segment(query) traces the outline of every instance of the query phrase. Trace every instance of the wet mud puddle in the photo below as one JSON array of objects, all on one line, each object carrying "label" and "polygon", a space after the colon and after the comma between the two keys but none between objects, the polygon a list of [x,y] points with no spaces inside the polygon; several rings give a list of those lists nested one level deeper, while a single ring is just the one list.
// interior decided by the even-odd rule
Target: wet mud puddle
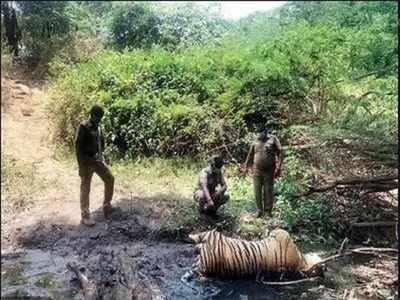
[{"label": "wet mud puddle", "polygon": [[3,251],[1,260],[2,268],[1,278],[3,283],[1,290],[2,298],[29,297],[41,297],[47,299],[84,299],[80,286],[73,273],[67,270],[66,266],[67,262],[75,262],[81,266],[88,278],[94,281],[109,280],[119,267],[112,264],[108,266],[106,257],[123,255],[125,264],[135,266],[135,272],[142,274],[157,285],[163,294],[163,299],[234,299],[243,300],[280,299],[336,299],[335,289],[313,283],[305,284],[298,286],[274,288],[248,280],[236,280],[224,281],[213,279],[200,279],[196,278],[189,281],[182,279],[195,259],[193,245],[187,244],[159,243],[155,244],[149,243],[138,242],[122,247],[101,247],[84,254],[74,253],[69,254],[35,249],[29,249],[22,252],[8,253]]}]

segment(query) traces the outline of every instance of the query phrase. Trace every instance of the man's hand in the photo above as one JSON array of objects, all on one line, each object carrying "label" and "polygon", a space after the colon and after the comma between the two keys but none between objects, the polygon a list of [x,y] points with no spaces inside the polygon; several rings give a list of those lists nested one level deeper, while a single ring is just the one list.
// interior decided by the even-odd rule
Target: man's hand
[{"label": "man's hand", "polygon": [[282,176],[282,169],[280,165],[279,167],[275,169],[274,176],[274,178],[277,178]]},{"label": "man's hand", "polygon": [[210,197],[208,200],[207,198],[207,203],[205,204],[204,209],[208,209],[214,206],[214,203],[212,199]]},{"label": "man's hand", "polygon": [[225,185],[221,185],[223,186],[219,186],[216,190],[216,191],[212,196],[212,197],[214,200],[216,196],[219,195],[220,195],[226,192],[227,190],[227,186]]},{"label": "man's hand", "polygon": [[103,156],[103,160],[107,165],[111,165],[111,161],[108,156],[104,155]]},{"label": "man's hand", "polygon": [[244,165],[241,165],[240,169],[243,173],[247,174],[251,172],[252,170],[252,168],[248,166]]},{"label": "man's hand", "polygon": [[214,204],[214,200],[216,196],[216,192],[212,193],[210,193],[210,198],[207,199],[207,202]]},{"label": "man's hand", "polygon": [[247,167],[249,168],[246,168],[245,172],[247,173],[245,174],[253,174],[253,168],[251,167]]}]

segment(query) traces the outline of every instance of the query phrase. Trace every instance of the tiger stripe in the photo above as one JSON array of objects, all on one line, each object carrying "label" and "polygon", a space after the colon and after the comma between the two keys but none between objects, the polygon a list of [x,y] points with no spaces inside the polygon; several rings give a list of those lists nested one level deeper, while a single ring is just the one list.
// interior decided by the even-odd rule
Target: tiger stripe
[{"label": "tiger stripe", "polygon": [[198,266],[201,273],[208,275],[216,275],[224,277],[255,275],[262,272],[264,274],[282,273],[289,271],[300,271],[306,267],[306,262],[304,256],[297,248],[286,231],[282,230],[276,230],[275,233],[260,241],[248,241],[227,237],[215,230],[208,231],[190,236],[198,245],[200,249],[199,254]]}]

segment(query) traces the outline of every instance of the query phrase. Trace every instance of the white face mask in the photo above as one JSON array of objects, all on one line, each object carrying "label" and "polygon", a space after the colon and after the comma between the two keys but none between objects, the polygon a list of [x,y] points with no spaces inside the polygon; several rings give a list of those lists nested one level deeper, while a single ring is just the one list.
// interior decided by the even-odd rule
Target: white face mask
[{"label": "white face mask", "polygon": [[260,132],[256,134],[257,139],[262,140],[266,140],[266,139],[268,135],[268,131],[262,131],[264,132]]},{"label": "white face mask", "polygon": [[222,168],[224,166],[221,166],[221,168],[219,168],[213,163],[212,162],[211,167],[212,172],[217,172],[221,170]]}]

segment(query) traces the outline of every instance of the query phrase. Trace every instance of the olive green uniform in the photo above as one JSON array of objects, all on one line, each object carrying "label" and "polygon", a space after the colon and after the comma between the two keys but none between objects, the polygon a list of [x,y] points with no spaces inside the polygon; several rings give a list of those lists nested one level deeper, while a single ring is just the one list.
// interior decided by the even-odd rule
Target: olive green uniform
[{"label": "olive green uniform", "polygon": [[246,167],[253,165],[253,169],[254,173],[253,178],[254,191],[256,202],[259,212],[271,214],[274,201],[273,193],[274,177],[276,165],[276,156],[281,153],[282,149],[280,142],[274,135],[268,135],[265,139],[257,138],[251,147],[246,160]]},{"label": "olive green uniform", "polygon": [[105,164],[102,152],[104,148],[104,140],[98,127],[93,124],[90,120],[81,123],[77,131],[75,142],[75,146],[79,170],[79,174],[81,178],[80,199],[81,210],[82,218],[89,218],[90,213],[89,210],[89,197],[92,177],[94,172],[102,179],[105,185],[103,207],[105,210],[111,207],[111,202],[114,189],[114,178],[108,166]]},{"label": "olive green uniform", "polygon": [[[194,200],[199,203],[199,208],[200,212],[209,213],[215,213],[220,206],[226,203],[229,199],[229,195],[227,191],[227,186],[224,178],[222,169],[213,169],[209,166],[203,169],[202,169],[200,173],[198,185],[195,191],[193,196]],[[204,191],[202,187],[202,181],[206,179],[208,190],[212,199],[215,205],[207,208],[207,199]]]}]

